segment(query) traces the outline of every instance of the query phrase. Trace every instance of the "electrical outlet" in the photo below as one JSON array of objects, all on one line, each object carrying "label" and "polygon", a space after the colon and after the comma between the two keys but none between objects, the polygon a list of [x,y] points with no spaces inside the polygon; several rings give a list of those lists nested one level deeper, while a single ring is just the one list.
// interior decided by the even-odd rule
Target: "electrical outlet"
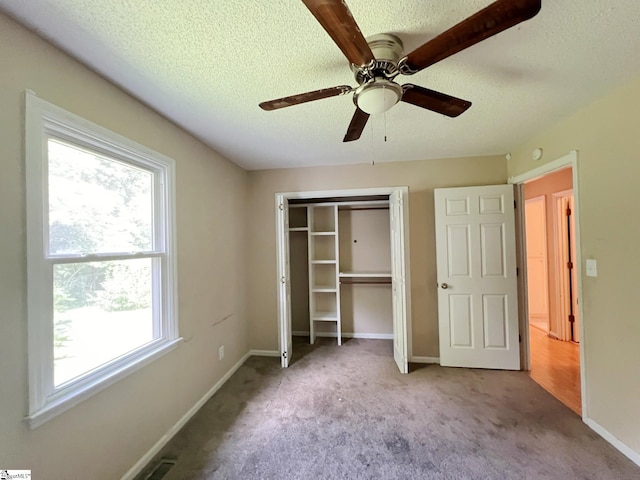
[{"label": "electrical outlet", "polygon": [[224,357],[224,346],[220,346],[219,349],[219,360],[222,360]]}]

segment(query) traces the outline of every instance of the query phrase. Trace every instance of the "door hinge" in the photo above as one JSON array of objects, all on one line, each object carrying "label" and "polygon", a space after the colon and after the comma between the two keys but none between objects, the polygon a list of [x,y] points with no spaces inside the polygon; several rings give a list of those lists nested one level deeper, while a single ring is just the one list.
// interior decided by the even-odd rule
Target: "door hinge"
[{"label": "door hinge", "polygon": [[516,276],[519,276],[519,267],[516,267]]},{"label": "door hinge", "polygon": [[517,209],[517,202],[518,201],[514,200],[514,209]]},{"label": "door hinge", "polygon": [[283,276],[281,278],[281,283],[284,284],[286,283],[286,278],[287,277]]},{"label": "door hinge", "polygon": [[284,206],[281,202],[281,204],[279,204],[279,210],[283,211],[284,210]]},{"label": "door hinge", "polygon": [[569,269],[573,269],[573,262],[569,261],[568,263],[567,261],[567,268]]},{"label": "door hinge", "polygon": [[571,208],[569,207],[567,207],[566,212],[566,216],[571,216]]},{"label": "door hinge", "polygon": [[523,342],[522,341],[522,338],[520,333],[519,335],[519,343]]},{"label": "door hinge", "polygon": [[287,357],[287,353],[285,350],[282,354],[282,356],[285,360]]},{"label": "door hinge", "polygon": [[575,321],[575,316],[571,314],[568,317],[570,323],[574,323]]}]

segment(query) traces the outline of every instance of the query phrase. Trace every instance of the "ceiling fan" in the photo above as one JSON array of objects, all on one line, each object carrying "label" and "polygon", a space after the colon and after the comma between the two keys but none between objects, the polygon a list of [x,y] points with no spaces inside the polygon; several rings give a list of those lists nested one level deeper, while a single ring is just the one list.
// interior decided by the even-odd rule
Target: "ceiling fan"
[{"label": "ceiling fan", "polygon": [[365,39],[344,0],[301,0],[337,45],[350,63],[359,87],[354,88],[345,85],[328,88],[259,103],[260,108],[268,111],[326,98],[353,93],[353,100],[356,108],[343,142],[355,141],[360,137],[370,115],[386,111],[401,101],[451,117],[457,117],[471,106],[471,102],[409,83],[400,86],[395,80],[398,75],[412,75],[454,54],[535,16],[541,8],[541,0],[498,0],[402,57],[403,47],[402,41],[393,34],[379,34]]}]

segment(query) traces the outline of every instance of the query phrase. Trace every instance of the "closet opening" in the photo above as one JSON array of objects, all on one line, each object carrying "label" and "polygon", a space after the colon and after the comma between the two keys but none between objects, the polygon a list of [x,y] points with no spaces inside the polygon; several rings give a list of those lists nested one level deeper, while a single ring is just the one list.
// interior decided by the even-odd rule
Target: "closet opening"
[{"label": "closet opening", "polygon": [[391,187],[350,191],[299,192],[276,195],[278,250],[278,304],[282,366],[287,367],[294,354],[292,336],[302,336],[313,345],[319,336],[334,338],[338,346],[346,338],[393,339],[394,358],[401,372],[407,373],[410,354],[409,336],[408,239],[408,187]]}]

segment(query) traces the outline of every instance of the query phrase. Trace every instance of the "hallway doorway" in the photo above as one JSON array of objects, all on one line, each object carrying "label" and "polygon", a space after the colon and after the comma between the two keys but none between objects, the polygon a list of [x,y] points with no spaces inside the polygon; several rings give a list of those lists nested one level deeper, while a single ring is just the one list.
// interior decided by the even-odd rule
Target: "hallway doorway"
[{"label": "hallway doorway", "polygon": [[568,167],[547,174],[524,183],[522,190],[525,204],[524,215],[526,254],[527,287],[526,291],[528,308],[527,328],[529,335],[529,361],[531,378],[581,416],[580,349],[578,303],[577,295],[575,214],[572,167]]}]

